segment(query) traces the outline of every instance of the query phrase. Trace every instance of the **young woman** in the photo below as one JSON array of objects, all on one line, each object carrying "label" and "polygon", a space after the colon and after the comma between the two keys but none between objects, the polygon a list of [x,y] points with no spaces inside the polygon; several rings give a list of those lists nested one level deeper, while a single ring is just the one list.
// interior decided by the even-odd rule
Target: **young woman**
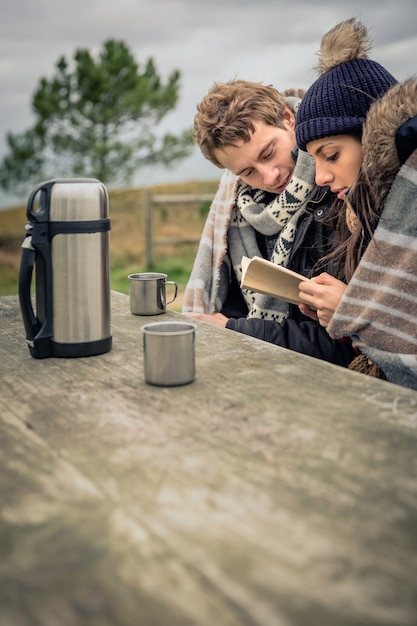
[{"label": "young woman", "polygon": [[401,85],[380,65],[368,59],[369,44],[365,27],[353,19],[334,27],[322,40],[320,69],[324,72],[306,93],[298,112],[296,132],[298,146],[313,156],[316,164],[316,182],[321,185],[328,185],[347,206],[339,225],[342,243],[332,254],[337,279],[326,273],[300,285],[300,294],[307,305],[300,306],[303,313],[320,321],[332,337],[350,336],[361,353],[350,367],[386,378],[392,382],[417,389],[417,201],[417,81],[412,78]]}]

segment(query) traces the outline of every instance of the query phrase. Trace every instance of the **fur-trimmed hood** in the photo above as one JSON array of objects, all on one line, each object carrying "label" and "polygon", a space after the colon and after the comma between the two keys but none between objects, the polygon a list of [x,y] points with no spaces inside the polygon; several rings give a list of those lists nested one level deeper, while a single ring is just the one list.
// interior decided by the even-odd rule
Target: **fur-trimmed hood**
[{"label": "fur-trimmed hood", "polygon": [[363,161],[362,170],[365,174],[377,207],[381,208],[401,165],[396,148],[396,135],[400,126],[409,119],[417,115],[417,78],[411,78],[395,85],[388,90],[383,96],[373,103],[367,115],[363,130],[362,142],[363,152]]}]

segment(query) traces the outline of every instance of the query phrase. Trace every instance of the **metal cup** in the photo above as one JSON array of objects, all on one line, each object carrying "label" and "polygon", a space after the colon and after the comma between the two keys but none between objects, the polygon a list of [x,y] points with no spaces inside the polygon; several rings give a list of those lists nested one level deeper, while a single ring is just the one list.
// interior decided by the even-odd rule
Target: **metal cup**
[{"label": "metal cup", "polygon": [[[167,275],[163,273],[144,272],[146,273],[135,273],[128,276],[130,283],[130,309],[132,314],[137,315],[155,315],[165,313],[166,309],[166,305],[172,303],[176,298],[178,291],[178,284],[174,281],[166,281]],[[166,299],[166,284],[174,285],[174,295],[172,299],[168,301]]]},{"label": "metal cup", "polygon": [[191,323],[171,321],[167,322],[155,322],[142,326],[143,337],[145,380],[149,384],[161,386],[174,386],[183,385],[193,382],[195,375],[195,333],[196,325]]}]

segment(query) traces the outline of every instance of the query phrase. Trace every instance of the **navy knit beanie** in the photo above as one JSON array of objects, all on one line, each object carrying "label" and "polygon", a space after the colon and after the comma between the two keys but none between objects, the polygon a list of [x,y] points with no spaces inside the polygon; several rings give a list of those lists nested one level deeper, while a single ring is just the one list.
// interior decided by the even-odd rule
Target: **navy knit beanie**
[{"label": "navy knit beanie", "polygon": [[305,150],[310,141],[329,136],[341,134],[360,134],[368,111],[372,103],[381,96],[392,86],[397,83],[396,79],[383,67],[378,63],[366,58],[370,46],[366,29],[362,24],[351,19],[336,26],[323,37],[321,44],[319,70],[322,74],[307,91],[300,104],[296,120],[296,136],[298,148]]}]

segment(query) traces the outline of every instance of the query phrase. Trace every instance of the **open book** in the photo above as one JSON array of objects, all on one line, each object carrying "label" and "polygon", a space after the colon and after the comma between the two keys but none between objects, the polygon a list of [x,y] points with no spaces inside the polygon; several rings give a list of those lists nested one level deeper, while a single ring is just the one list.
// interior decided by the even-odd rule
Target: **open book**
[{"label": "open book", "polygon": [[300,303],[298,286],[301,281],[308,281],[309,279],[293,271],[256,256],[251,259],[244,256],[242,259],[242,271],[241,288],[247,289],[274,297],[295,304]]}]

